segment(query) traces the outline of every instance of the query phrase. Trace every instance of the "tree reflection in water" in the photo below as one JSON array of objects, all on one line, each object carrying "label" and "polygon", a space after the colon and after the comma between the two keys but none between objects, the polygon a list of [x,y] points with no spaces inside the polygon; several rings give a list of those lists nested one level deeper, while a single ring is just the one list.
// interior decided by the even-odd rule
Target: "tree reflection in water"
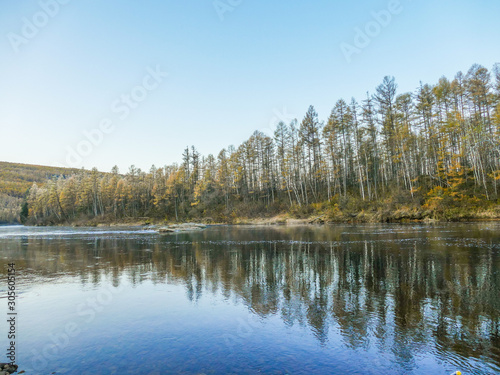
[{"label": "tree reflection in water", "polygon": [[104,276],[111,278],[116,287],[124,274],[134,285],[150,279],[153,283],[172,283],[185,285],[187,297],[195,302],[205,293],[220,293],[227,298],[244,304],[255,314],[264,318],[277,314],[289,327],[296,324],[309,327],[322,345],[328,341],[330,329],[340,333],[345,346],[355,349],[374,347],[393,354],[402,363],[412,363],[414,354],[421,350],[432,351],[438,358],[450,352],[468,358],[485,358],[496,366],[500,365],[500,245],[498,224],[456,224],[430,227],[416,225],[400,226],[265,227],[217,227],[201,233],[164,236],[152,235],[131,235],[61,236],[57,237],[29,236],[2,240],[5,245],[1,268],[5,271],[7,260],[15,260],[21,280],[27,284],[49,282],[64,275],[79,278],[83,284],[99,284]]}]

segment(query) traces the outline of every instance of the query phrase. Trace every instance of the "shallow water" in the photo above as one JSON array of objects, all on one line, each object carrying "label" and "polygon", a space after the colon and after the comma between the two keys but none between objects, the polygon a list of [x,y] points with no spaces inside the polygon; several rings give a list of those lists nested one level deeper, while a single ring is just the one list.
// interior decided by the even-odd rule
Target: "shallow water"
[{"label": "shallow water", "polygon": [[332,226],[212,227],[202,232],[160,235],[153,231],[134,228],[46,228],[0,227],[0,315],[0,344],[7,349],[7,263],[15,262],[17,274],[17,364],[29,374],[163,374],[273,373],[310,374],[449,374],[459,369],[463,374],[500,373],[500,223],[475,223],[436,225],[338,225]]}]

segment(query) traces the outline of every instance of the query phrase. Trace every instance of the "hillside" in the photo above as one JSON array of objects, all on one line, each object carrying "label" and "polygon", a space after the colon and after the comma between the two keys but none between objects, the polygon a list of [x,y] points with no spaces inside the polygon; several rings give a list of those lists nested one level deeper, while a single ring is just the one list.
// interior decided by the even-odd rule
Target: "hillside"
[{"label": "hillside", "polygon": [[41,186],[54,177],[68,176],[79,171],[75,169],[24,164],[4,162],[0,162],[0,224],[13,223],[18,222],[22,202],[28,190],[34,182]]},{"label": "hillside", "polygon": [[441,78],[435,84],[422,84],[412,92],[398,93],[395,77],[385,76],[373,95],[359,101],[339,99],[334,103],[329,116],[321,119],[312,104],[302,118],[276,124],[272,137],[257,130],[239,146],[223,149],[216,155],[202,155],[193,147],[184,149],[181,164],[174,164],[144,172],[132,166],[125,175],[90,172],[80,173],[71,178],[52,181],[42,188],[31,191],[29,202],[29,223],[41,225],[71,223],[107,223],[123,219],[140,218],[174,221],[238,222],[277,216],[295,218],[313,217],[315,221],[385,222],[390,221],[500,219],[500,65],[495,65],[492,71],[475,63],[465,74],[459,71],[453,79]]},{"label": "hillside", "polygon": [[[435,85],[423,84],[414,91],[398,94],[395,78],[386,76],[373,95],[360,102],[337,99],[328,118],[321,119],[312,104],[301,120],[277,123],[272,138],[258,130],[237,147],[224,148],[216,155],[202,155],[193,146],[184,150],[181,163],[152,168],[146,172],[132,166],[126,174],[119,174],[118,169],[107,173],[4,163],[0,165],[0,192],[19,200],[34,181],[47,184],[31,189],[27,204],[22,207],[30,224],[43,225],[85,223],[96,224],[143,218],[172,221],[236,222],[277,216],[295,218],[314,217],[314,221],[331,221],[384,222],[388,221],[500,219],[500,65],[494,67],[492,76],[487,68],[474,64],[465,75],[459,72],[452,81],[443,77]],[[13,210],[21,202],[6,198],[2,208],[9,221],[18,216]],[[69,178],[53,178],[62,175]]]}]

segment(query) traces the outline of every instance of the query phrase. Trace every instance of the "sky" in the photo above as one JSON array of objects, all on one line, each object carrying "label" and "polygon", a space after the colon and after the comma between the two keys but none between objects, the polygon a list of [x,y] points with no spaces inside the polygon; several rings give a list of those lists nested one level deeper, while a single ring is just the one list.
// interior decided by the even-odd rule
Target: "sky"
[{"label": "sky", "polygon": [[500,59],[498,16],[500,12],[500,2],[496,0],[413,0],[303,1],[195,0],[191,1],[57,0],[20,1],[0,0],[0,161],[68,167],[96,168],[107,172],[116,164],[125,173],[131,164],[146,171],[154,164],[158,167],[180,161],[185,146],[194,145],[201,154],[218,154],[221,149],[242,144],[256,129],[271,135],[277,120],[301,120],[310,105],[314,105],[321,120],[326,120],[337,99],[361,101],[381,83],[384,76],[395,76],[399,93],[414,92],[421,82],[434,84],[442,75],[452,78],[459,71],[466,72],[475,62],[491,69]]}]

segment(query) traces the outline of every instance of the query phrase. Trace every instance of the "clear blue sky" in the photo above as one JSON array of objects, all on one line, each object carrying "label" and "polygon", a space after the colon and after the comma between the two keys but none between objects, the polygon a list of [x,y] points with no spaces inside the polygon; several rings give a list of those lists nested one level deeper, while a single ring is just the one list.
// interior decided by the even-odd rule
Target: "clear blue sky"
[{"label": "clear blue sky", "polygon": [[[435,83],[443,74],[451,78],[460,70],[466,72],[474,62],[490,68],[500,60],[500,2],[496,0],[471,1],[459,0],[400,0],[400,11],[378,32],[375,28],[369,45],[347,62],[340,47],[342,42],[354,45],[355,28],[364,29],[373,18],[371,12],[386,10],[390,1],[250,1],[222,0],[218,3],[233,8],[219,16],[212,0],[181,1],[65,0],[65,5],[41,7],[57,0],[27,1],[0,0],[0,160],[6,161],[61,166],[67,165],[68,147],[74,150],[85,138],[83,132],[98,128],[103,118],[111,121],[113,129],[75,164],[107,171],[116,163],[125,172],[132,163],[143,169],[179,161],[183,148],[191,144],[204,154],[215,153],[231,144],[237,146],[257,129],[265,131],[284,109],[301,120],[309,105],[315,106],[322,120],[326,119],[338,98],[363,100],[367,91],[373,91],[386,74],[395,76],[401,92],[414,91],[420,82]],[[135,87],[136,99],[146,92],[142,102],[126,116],[110,107],[125,94],[131,94]],[[148,69],[158,67],[169,75],[153,90],[136,89],[146,77],[151,87]],[[36,34],[26,26],[26,20],[34,24]]]}]

